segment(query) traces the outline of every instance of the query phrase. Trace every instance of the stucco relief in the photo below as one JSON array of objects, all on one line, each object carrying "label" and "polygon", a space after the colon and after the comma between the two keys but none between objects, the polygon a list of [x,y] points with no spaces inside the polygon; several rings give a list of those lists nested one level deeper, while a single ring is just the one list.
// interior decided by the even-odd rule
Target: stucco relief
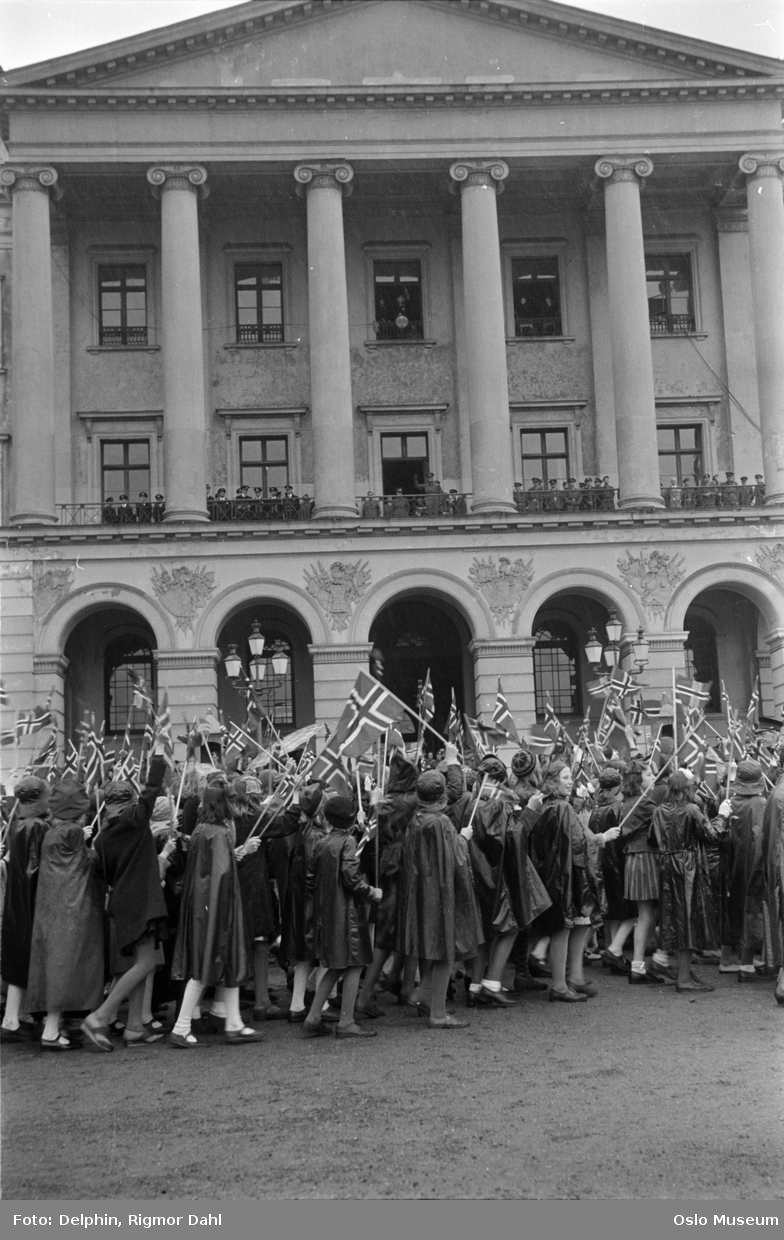
[{"label": "stucco relief", "polygon": [[521,557],[512,562],[508,557],[500,556],[497,565],[491,555],[486,561],[475,557],[469,571],[469,577],[474,585],[485,597],[495,620],[499,623],[511,623],[517,606],[534,577],[533,558],[524,561]]},{"label": "stucco relief", "polygon": [[367,562],[346,563],[335,560],[326,571],[320,561],[304,570],[307,591],[320,605],[327,615],[331,628],[339,632],[345,631],[348,627],[353,608],[360,599],[370,583],[371,573]]},{"label": "stucco relief", "polygon": [[169,569],[152,567],[152,582],[153,592],[167,611],[174,617],[176,628],[183,632],[192,631],[194,621],[215,590],[214,573],[203,566],[193,569],[185,565]]},{"label": "stucco relief", "polygon": [[624,556],[618,557],[617,566],[625,583],[638,595],[646,612],[658,616],[663,615],[675,587],[685,573],[683,557],[655,550],[649,553],[643,552],[636,556],[627,551]]},{"label": "stucco relief", "polygon": [[33,609],[36,619],[41,618],[69,592],[73,583],[74,565],[59,563],[56,568],[46,563],[36,563],[33,567]]},{"label": "stucco relief", "polygon": [[784,569],[784,544],[777,543],[771,546],[759,546],[756,552],[757,563],[762,571],[776,578],[783,579]]}]

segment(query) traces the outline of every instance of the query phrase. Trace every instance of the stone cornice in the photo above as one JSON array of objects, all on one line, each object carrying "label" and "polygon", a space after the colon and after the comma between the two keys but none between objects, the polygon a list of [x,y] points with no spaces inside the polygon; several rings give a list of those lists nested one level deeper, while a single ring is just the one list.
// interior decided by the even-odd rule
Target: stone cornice
[{"label": "stone cornice", "polygon": [[34,655],[33,660],[33,670],[35,675],[47,675],[64,676],[70,661],[65,655],[58,653],[44,654]]},{"label": "stone cornice", "polygon": [[[452,0],[428,0],[449,17],[466,15],[512,32],[523,29],[569,46],[584,47],[643,64],[682,68],[686,73],[709,76],[776,73],[776,60],[678,35],[647,29],[637,23],[571,10],[544,0],[462,0],[459,6]],[[346,7],[346,0],[294,0],[273,5],[250,2],[221,13],[215,13],[9,72],[6,77],[23,89],[28,82],[79,84],[116,78],[152,66],[169,65],[197,54],[225,48],[293,26],[301,27]]]},{"label": "stone cornice", "polygon": [[214,648],[200,650],[174,651],[154,650],[154,657],[159,671],[169,670],[207,668],[211,669],[217,666],[220,660],[220,651]]},{"label": "stone cornice", "polygon": [[372,647],[372,642],[354,644],[325,646],[321,645],[309,645],[308,648],[314,664],[337,663],[358,663],[363,666],[367,664]]},{"label": "stone cornice", "polygon": [[500,658],[524,656],[531,656],[537,641],[535,636],[521,638],[517,637],[506,639],[475,639],[470,642],[468,647],[475,661],[481,658]]},{"label": "stone cornice", "polygon": [[633,102],[638,104],[687,103],[744,99],[751,101],[784,97],[784,74],[776,77],[729,79],[717,81],[703,79],[556,83],[550,84],[502,83],[428,85],[414,84],[368,86],[322,86],[214,88],[158,87],[76,88],[42,87],[0,90],[0,108],[12,111],[72,112],[106,110],[116,112],[191,112],[200,110],[233,112],[298,109],[306,111],[377,108],[462,108],[482,102],[517,107],[535,106],[584,107],[586,103],[626,105]]}]

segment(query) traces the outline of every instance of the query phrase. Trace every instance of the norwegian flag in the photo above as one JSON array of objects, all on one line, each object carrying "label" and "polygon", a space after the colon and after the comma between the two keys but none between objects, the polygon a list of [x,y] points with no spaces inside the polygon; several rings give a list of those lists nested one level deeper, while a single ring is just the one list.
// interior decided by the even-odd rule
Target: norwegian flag
[{"label": "norwegian flag", "polygon": [[474,719],[466,714],[464,714],[466,748],[472,751],[480,757],[486,756],[487,748],[485,744],[485,739],[478,720]]},{"label": "norwegian flag", "polygon": [[529,749],[537,753],[545,755],[550,755],[554,752],[555,744],[550,734],[546,732],[543,726],[536,724],[532,728],[526,739],[526,743]]},{"label": "norwegian flag", "polygon": [[430,677],[430,669],[428,668],[425,678],[418,691],[417,698],[417,712],[423,720],[427,723],[433,718],[435,711],[435,702]]},{"label": "norwegian flag", "polygon": [[70,776],[75,777],[80,763],[79,752],[70,740],[68,740],[66,753],[64,758],[63,777]]},{"label": "norwegian flag", "polygon": [[454,744],[459,744],[462,732],[460,717],[457,707],[454,687],[452,689],[450,710],[447,725],[447,736],[450,742]]},{"label": "norwegian flag", "polygon": [[607,696],[609,692],[610,680],[609,676],[602,676],[597,679],[589,682],[586,687],[588,694],[592,697],[598,698]]},{"label": "norwegian flag", "polygon": [[31,768],[37,768],[42,767],[51,770],[56,767],[59,750],[57,744],[56,734],[53,730],[40,753],[35,756],[31,763]]},{"label": "norwegian flag", "polygon": [[161,740],[164,750],[163,756],[168,765],[173,769],[174,763],[174,754],[171,730],[171,713],[169,703],[168,694],[164,689],[162,710],[155,718],[153,739],[151,749]]},{"label": "norwegian flag", "polygon": [[133,709],[149,709],[151,712],[154,708],[152,695],[143,678],[132,667],[127,667],[126,670],[128,677],[133,687]]},{"label": "norwegian flag", "polygon": [[565,731],[556,713],[554,708],[548,698],[545,703],[544,710],[544,732],[551,738],[554,743],[563,737]]},{"label": "norwegian flag", "polygon": [[646,718],[646,714],[641,697],[637,695],[627,704],[625,712],[629,723],[633,726],[638,727],[642,725]]},{"label": "norwegian flag", "polygon": [[499,676],[497,691],[496,702],[492,717],[493,726],[505,734],[505,737],[519,745],[520,739],[505,696],[502,689],[501,679]]},{"label": "norwegian flag", "polygon": [[328,743],[316,758],[311,768],[309,776],[310,780],[315,781],[319,780],[330,786],[336,791],[344,795],[351,795],[352,791],[350,775],[343,762],[339,753]]},{"label": "norwegian flag", "polygon": [[361,670],[339,721],[331,745],[340,757],[359,757],[393,725],[400,719],[403,712],[402,704],[385,687],[366,672]]},{"label": "norwegian flag", "polygon": [[711,682],[699,682],[695,680],[686,680],[680,677],[675,678],[674,692],[676,700],[679,704],[687,706],[697,702],[710,702]]},{"label": "norwegian flag", "polygon": [[705,775],[705,762],[708,746],[707,738],[693,732],[688,735],[680,746],[678,752],[678,763],[689,768],[697,780],[701,781]]},{"label": "norwegian flag", "polygon": [[20,712],[14,725],[14,731],[17,741],[21,736],[33,734],[52,724],[51,704],[53,693],[52,691],[43,707],[39,706],[34,707],[32,711],[26,712]]},{"label": "norwegian flag", "polygon": [[757,676],[746,713],[745,724],[748,733],[752,735],[756,732],[759,723],[760,689],[759,675]]},{"label": "norwegian flag", "polygon": [[4,684],[1,680],[0,683],[0,707],[6,707],[9,703],[9,696]]}]

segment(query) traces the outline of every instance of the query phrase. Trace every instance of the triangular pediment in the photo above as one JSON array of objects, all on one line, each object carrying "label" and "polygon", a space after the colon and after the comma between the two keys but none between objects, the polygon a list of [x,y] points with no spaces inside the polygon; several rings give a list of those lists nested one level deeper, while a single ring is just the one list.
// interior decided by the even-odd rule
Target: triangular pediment
[{"label": "triangular pediment", "polygon": [[5,85],[176,89],[213,89],[331,87],[429,86],[487,83],[525,84],[662,81],[781,74],[780,62],[597,15],[549,0],[364,0],[253,0],[207,16],[4,75]]}]

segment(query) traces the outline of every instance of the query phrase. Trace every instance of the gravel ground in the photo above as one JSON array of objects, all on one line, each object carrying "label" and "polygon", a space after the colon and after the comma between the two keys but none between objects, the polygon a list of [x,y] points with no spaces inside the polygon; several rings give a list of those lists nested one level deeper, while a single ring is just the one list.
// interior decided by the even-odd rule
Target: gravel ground
[{"label": "gravel ground", "polygon": [[548,1004],[546,993],[526,994],[515,1011],[479,1010],[466,1030],[439,1032],[383,994],[378,1038],[359,1043],[302,1039],[298,1027],[269,1022],[264,1043],[237,1049],[210,1037],[198,1051],[175,1053],[167,1046],[102,1055],[87,1049],[57,1057],[23,1046],[3,1046],[3,1195],[5,1199],[364,1198],[706,1198],[764,1200],[784,1198],[784,1010],[774,1005],[771,978],[741,988],[734,977],[700,967],[717,991],[690,999],[668,987],[634,988],[594,966],[600,996],[578,1006]]}]

